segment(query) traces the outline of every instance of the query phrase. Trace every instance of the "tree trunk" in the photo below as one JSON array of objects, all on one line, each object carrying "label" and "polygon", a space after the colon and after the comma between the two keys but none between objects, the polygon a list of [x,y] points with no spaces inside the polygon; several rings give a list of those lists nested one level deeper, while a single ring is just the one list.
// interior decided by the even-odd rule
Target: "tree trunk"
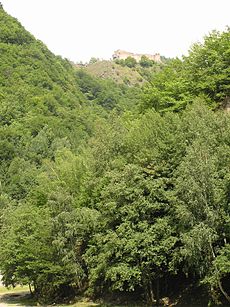
[{"label": "tree trunk", "polygon": [[159,306],[160,302],[159,291],[159,279],[157,276],[156,283],[156,306]]},{"label": "tree trunk", "polygon": [[150,279],[149,284],[149,295],[150,303],[153,304],[154,300],[154,294],[152,285],[152,281]]},{"label": "tree trunk", "polygon": [[[221,292],[229,303],[230,303],[230,297],[227,293],[223,288],[220,278],[218,269],[216,265],[214,265],[217,277],[218,285]],[[213,260],[215,260],[216,256],[213,249],[212,244],[210,241],[210,246],[213,258]]]},{"label": "tree trunk", "polygon": [[31,285],[29,282],[29,289],[31,296],[33,293],[32,292]]}]

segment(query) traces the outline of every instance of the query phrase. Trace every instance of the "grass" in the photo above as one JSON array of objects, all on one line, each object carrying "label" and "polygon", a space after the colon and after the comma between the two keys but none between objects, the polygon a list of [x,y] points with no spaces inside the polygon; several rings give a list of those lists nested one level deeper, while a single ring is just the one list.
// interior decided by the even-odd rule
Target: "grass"
[{"label": "grass", "polygon": [[68,305],[59,305],[62,307],[91,307],[98,306],[96,307],[101,307],[103,306],[92,302],[79,302],[74,304]]},{"label": "grass", "polygon": [[3,286],[0,286],[0,294],[15,293],[27,291],[29,291],[29,287],[27,286],[17,286],[14,288],[9,288],[9,289]]},{"label": "grass", "polygon": [[129,83],[131,85],[139,84],[143,81],[141,76],[136,70],[121,66],[112,61],[107,61],[103,60],[89,65],[85,68],[88,73],[94,75],[92,76],[98,77],[104,79],[111,79],[116,82],[121,84],[125,83],[125,84]]},{"label": "grass", "polygon": [[[7,302],[13,305],[15,304],[19,304],[22,306],[32,306],[32,305],[36,306],[37,304],[37,302],[32,298],[26,295],[27,296],[17,297],[19,298],[12,296],[12,299],[7,296]],[[29,287],[27,286],[16,286],[15,288],[11,288],[7,289],[6,287],[2,286],[0,286],[0,295],[15,294],[19,294],[25,292],[29,292]],[[99,304],[91,302],[80,302],[76,303],[67,305],[59,305],[57,306],[64,307],[93,307],[95,306],[102,307],[101,305],[99,306]],[[4,297],[3,300],[4,302]],[[1,302],[0,305],[1,307]]]},{"label": "grass", "polygon": [[141,307],[138,305],[122,305],[106,304],[99,304],[91,302],[79,302],[74,304],[68,305],[59,305],[59,307],[93,307],[95,306],[100,307]]},{"label": "grass", "polygon": [[[26,296],[17,297],[13,296],[15,294],[19,294],[24,292],[28,292],[29,294],[29,287],[27,286],[17,286],[14,288],[7,289],[6,287],[2,286],[0,286],[0,295],[7,295],[6,299],[2,298],[2,302],[6,301],[8,304],[12,305],[12,307],[16,304],[22,306],[37,306],[37,302],[32,298],[30,296],[24,295]],[[80,302],[76,302],[72,304],[67,304],[69,305],[63,304],[57,305],[55,306],[62,307],[108,307],[108,305],[106,304],[102,304],[91,302],[82,301]],[[12,297],[8,296],[8,294],[12,294],[12,296]],[[1,303],[0,301],[0,305],[1,307]],[[115,307],[117,306],[112,306]]]},{"label": "grass", "polygon": [[[29,293],[29,287],[27,286],[17,286],[13,288],[8,289],[2,286],[0,286],[0,296],[2,296],[1,302],[7,302],[5,303],[12,305],[12,307],[15,305],[24,307],[29,306],[37,306],[37,302],[26,293],[30,294]],[[98,303],[90,301],[84,301],[83,297],[81,301],[66,305],[67,304],[56,304],[56,306],[61,307],[114,307],[138,307],[138,305],[125,305],[121,306],[121,305],[102,303]],[[23,292],[25,292],[25,295],[23,295]],[[18,294],[19,296],[15,296]],[[4,295],[6,295],[5,299]],[[1,303],[0,301],[0,305],[1,307]],[[12,294],[12,296],[9,295]]]}]

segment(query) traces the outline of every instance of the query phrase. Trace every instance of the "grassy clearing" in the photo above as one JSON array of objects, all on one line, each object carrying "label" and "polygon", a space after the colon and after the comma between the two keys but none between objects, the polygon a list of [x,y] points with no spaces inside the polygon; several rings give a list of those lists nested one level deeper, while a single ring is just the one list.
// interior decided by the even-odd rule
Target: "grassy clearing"
[{"label": "grassy clearing", "polygon": [[[8,289],[2,286],[0,286],[0,292],[1,300],[4,304],[5,300],[9,305],[15,305],[23,307],[30,306],[37,306],[37,302],[31,297],[26,293],[27,291],[29,295],[29,287],[27,286],[17,286],[13,288]],[[114,307],[138,307],[138,305],[122,305],[124,306],[114,304],[104,303],[97,303],[90,301],[84,301],[84,297],[81,301],[66,305],[67,304],[58,304],[55,306],[62,307]],[[19,295],[15,297],[16,293],[17,294]],[[25,296],[24,294],[25,291]],[[1,302],[0,305],[1,307]]]},{"label": "grassy clearing", "polygon": [[17,286],[14,288],[9,288],[9,289],[3,286],[0,286],[0,294],[14,293],[17,292],[15,293],[20,292],[29,291],[29,287],[27,286]]}]

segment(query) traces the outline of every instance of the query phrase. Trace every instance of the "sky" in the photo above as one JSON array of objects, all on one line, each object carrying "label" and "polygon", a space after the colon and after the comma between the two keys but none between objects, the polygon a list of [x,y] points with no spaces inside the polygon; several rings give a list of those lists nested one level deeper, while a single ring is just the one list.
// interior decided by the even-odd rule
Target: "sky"
[{"label": "sky", "polygon": [[120,49],[136,53],[160,54],[167,57],[180,57],[186,54],[193,43],[202,42],[203,37],[215,29],[221,31],[225,30],[226,26],[230,26],[230,0],[113,0],[8,0],[1,0],[5,11],[20,21],[22,25],[38,39],[44,42],[52,52],[74,62],[87,62],[92,57],[103,59],[110,59],[115,50]]}]

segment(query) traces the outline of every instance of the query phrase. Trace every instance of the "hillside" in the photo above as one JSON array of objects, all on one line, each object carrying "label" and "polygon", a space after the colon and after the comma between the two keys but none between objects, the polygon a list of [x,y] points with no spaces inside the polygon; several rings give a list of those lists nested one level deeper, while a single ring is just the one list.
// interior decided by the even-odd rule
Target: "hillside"
[{"label": "hillside", "polygon": [[[77,121],[81,105],[86,101],[84,96],[78,87],[74,73],[71,64],[66,61],[54,56],[47,48],[44,44],[37,40],[25,30],[16,20],[9,16],[1,8],[0,13],[1,30],[0,33],[0,48],[1,52],[0,67],[1,123],[1,133],[3,133],[0,152],[5,156],[7,160],[17,155],[17,146],[13,148],[8,142],[14,139],[18,142],[22,141],[26,137],[28,143],[32,142],[35,137],[38,137],[42,130],[44,134],[49,133],[53,134],[60,138],[64,138],[66,129],[60,130],[60,119],[65,122]],[[84,127],[79,128],[84,134]]]},{"label": "hillside", "polygon": [[[213,32],[204,38],[205,42],[193,45],[187,57],[170,61],[157,70],[150,65],[145,82],[133,78],[140,68],[131,60],[117,64],[105,62],[92,64],[95,72],[89,72],[90,65],[86,68],[76,68],[69,62],[53,55],[42,42],[37,40],[23,28],[19,22],[0,8],[0,243],[0,271],[5,286],[29,285],[34,298],[39,304],[56,304],[73,301],[79,296],[121,305],[170,305],[185,306],[189,304],[211,306],[230,304],[230,211],[229,206],[230,184],[230,114],[222,110],[230,95],[229,63],[230,45],[230,31]],[[118,70],[123,79],[115,79]],[[95,76],[100,70],[103,66],[100,78]]]},{"label": "hillside", "polygon": [[113,80],[115,83],[122,84],[129,86],[141,86],[150,79],[153,75],[162,70],[164,63],[156,63],[149,67],[143,67],[137,63],[134,67],[130,67],[124,62],[119,63],[119,60],[112,60],[108,61],[102,60],[97,60],[91,64],[90,62],[84,66],[85,71],[91,75],[97,78],[108,79]]},{"label": "hillside", "polygon": [[95,63],[87,65],[85,69],[89,73],[96,77],[106,79],[110,79],[116,82],[116,83],[123,84],[121,83],[133,85],[140,84],[143,82],[143,77],[135,70],[131,69],[127,67],[121,67],[123,66],[117,64],[113,61],[108,61],[102,60],[104,61],[98,61]]}]

